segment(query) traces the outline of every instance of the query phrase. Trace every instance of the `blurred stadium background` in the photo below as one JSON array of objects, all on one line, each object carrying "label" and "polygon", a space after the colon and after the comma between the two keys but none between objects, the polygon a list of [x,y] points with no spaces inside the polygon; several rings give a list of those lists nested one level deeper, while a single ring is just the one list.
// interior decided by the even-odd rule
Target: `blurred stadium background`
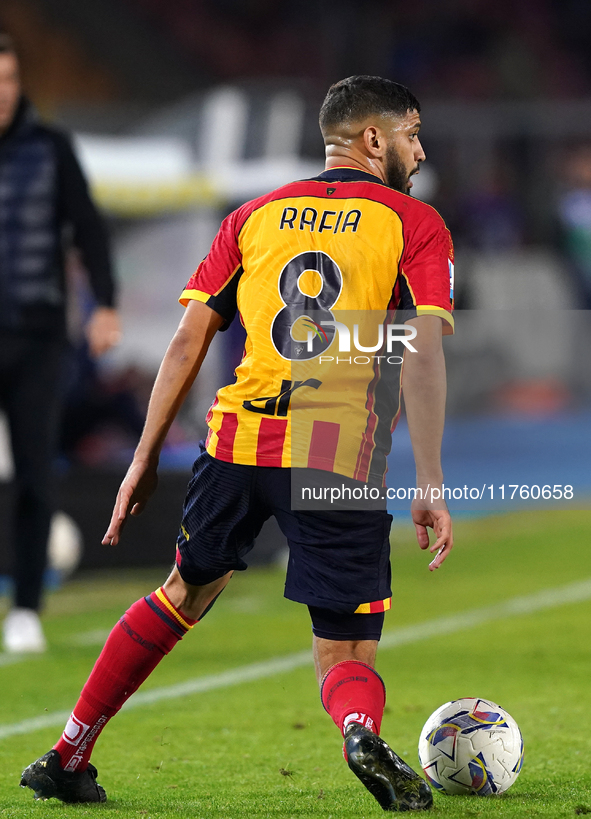
[{"label": "blurred stadium background", "polygon": [[[458,335],[447,343],[450,391],[445,466],[451,485],[505,483],[573,484],[579,509],[591,491],[591,369],[587,362],[591,333],[591,12],[589,0],[416,0],[411,5],[394,0],[301,0],[297,3],[255,0],[1,0],[0,29],[12,34],[20,53],[25,91],[46,118],[74,133],[78,153],[110,227],[124,328],[123,343],[95,366],[79,341],[89,298],[79,260],[72,254],[68,267],[76,297],[70,306],[72,353],[65,385],[69,395],[62,438],[60,506],[78,525],[84,545],[83,567],[163,564],[170,560],[187,474],[205,430],[204,417],[216,388],[229,378],[240,357],[242,340],[239,326],[219,337],[168,440],[160,489],[146,515],[128,527],[125,545],[112,552],[99,545],[117,488],[136,442],[156,368],[182,313],[177,295],[207,250],[223,216],[243,202],[288,181],[316,174],[324,161],[316,114],[329,83],[355,73],[381,74],[410,86],[423,105],[423,142],[428,158],[412,192],[439,209],[452,231],[456,247]],[[0,511],[4,521],[12,466],[4,425],[0,420]],[[410,450],[403,430],[393,449],[391,473],[412,486]],[[281,535],[270,525],[262,536],[257,559],[270,560],[282,547]],[[0,532],[0,574],[7,572],[5,525]]]}]

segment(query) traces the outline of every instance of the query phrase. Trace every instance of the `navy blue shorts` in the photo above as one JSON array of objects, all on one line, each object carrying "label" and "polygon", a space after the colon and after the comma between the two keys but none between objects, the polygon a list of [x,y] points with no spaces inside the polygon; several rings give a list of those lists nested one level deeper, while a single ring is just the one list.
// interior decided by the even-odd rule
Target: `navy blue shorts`
[{"label": "navy blue shorts", "polygon": [[296,602],[344,613],[377,613],[390,608],[391,587],[389,534],[392,518],[385,510],[305,511],[291,510],[291,470],[287,468],[260,467],[223,462],[203,452],[195,462],[184,505],[182,522],[177,543],[177,564],[182,578],[191,585],[205,585],[233,570],[247,569],[245,559],[264,523],[273,514],[288,542],[290,552],[285,587],[285,597]]}]

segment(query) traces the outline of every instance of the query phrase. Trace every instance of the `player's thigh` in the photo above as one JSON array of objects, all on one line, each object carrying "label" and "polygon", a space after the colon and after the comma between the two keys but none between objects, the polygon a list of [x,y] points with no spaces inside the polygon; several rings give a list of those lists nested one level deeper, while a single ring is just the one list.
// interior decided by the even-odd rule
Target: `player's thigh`
[{"label": "player's thigh", "polygon": [[194,466],[193,476],[189,484],[183,510],[183,516],[177,540],[177,568],[184,581],[192,586],[201,586],[214,582],[229,572],[248,568],[244,558],[252,548],[255,540],[264,522],[271,514],[271,510],[255,500],[256,474],[257,467],[223,462],[202,451]]},{"label": "player's thigh", "polygon": [[379,613],[389,608],[391,596],[390,546],[389,539],[391,516],[384,510],[338,511],[316,511],[312,512],[278,509],[275,513],[280,526],[287,538],[290,550],[285,591],[285,595],[290,599],[331,611],[349,613]]}]

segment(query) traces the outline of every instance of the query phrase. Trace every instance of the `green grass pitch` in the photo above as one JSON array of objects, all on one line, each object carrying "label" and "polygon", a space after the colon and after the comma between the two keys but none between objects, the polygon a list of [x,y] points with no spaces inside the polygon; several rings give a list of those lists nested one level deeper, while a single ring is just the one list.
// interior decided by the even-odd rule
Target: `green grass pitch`
[{"label": "green grass pitch", "polygon": [[[55,800],[34,803],[31,791],[17,788],[21,769],[52,746],[61,728],[46,728],[0,740],[0,818],[93,816],[209,819],[247,817],[360,819],[385,815],[344,764],[338,732],[321,707],[311,665],[231,687],[161,701],[121,713],[105,730],[92,757],[110,800],[103,806],[65,806]],[[515,717],[525,738],[525,764],[511,791],[497,798],[435,796],[434,817],[571,817],[591,813],[591,599],[513,616],[380,651],[377,664],[389,691],[382,733],[396,751],[417,768],[417,740],[424,721],[442,702],[464,696],[480,696],[498,702]],[[394,607],[386,618],[386,632],[591,578],[587,557],[591,513],[554,511],[523,513],[457,523],[456,549],[437,573],[427,572],[428,557],[413,544],[411,526],[393,531]],[[5,726],[71,708],[100,648],[100,640],[128,605],[164,581],[165,571],[90,575],[74,581],[50,597],[44,622],[51,648],[47,655],[0,667],[0,731]],[[157,688],[297,652],[310,647],[310,630],[306,608],[282,599],[282,570],[252,570],[235,577],[212,611],[164,661],[141,689]]]}]

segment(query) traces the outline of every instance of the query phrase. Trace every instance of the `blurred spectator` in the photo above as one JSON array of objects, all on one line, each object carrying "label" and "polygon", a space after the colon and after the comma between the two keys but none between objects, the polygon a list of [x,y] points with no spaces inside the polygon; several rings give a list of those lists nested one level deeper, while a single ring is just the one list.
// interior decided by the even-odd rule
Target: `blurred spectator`
[{"label": "blurred spectator", "polygon": [[321,3],[303,0],[296,4],[256,0],[124,0],[142,18],[150,22],[199,68],[205,69],[219,81],[267,77],[303,77],[323,84],[341,75],[372,72],[392,77],[425,95],[471,98],[523,98],[542,95],[559,97],[583,94],[591,72],[591,62],[588,58],[590,39],[588,0],[456,0],[451,4],[435,0],[415,0],[411,5],[397,0],[368,0],[364,5],[354,0],[325,0]]},{"label": "blurred spectator", "polygon": [[108,464],[122,457],[122,453],[136,446],[142,431],[145,414],[140,408],[137,393],[150,390],[153,379],[132,368],[108,377],[101,374],[94,359],[90,355],[86,344],[73,349],[68,362],[69,377],[64,402],[60,447],[61,451],[70,461],[92,467]]},{"label": "blurred spectator", "polygon": [[3,625],[4,648],[11,652],[44,651],[45,641],[38,615],[52,506],[52,483],[51,466],[55,451],[61,400],[62,365],[66,338],[64,252],[69,240],[80,249],[98,305],[86,329],[92,355],[100,355],[120,339],[119,319],[113,305],[114,290],[104,226],[90,198],[82,172],[65,135],[38,122],[34,109],[21,92],[18,61],[11,39],[0,34],[0,400],[9,420],[16,479],[16,498],[13,523],[15,601]]},{"label": "blurred spectator", "polygon": [[461,211],[463,237],[472,248],[486,252],[498,252],[516,249],[523,244],[524,216],[519,202],[513,193],[501,166],[497,165],[486,174],[480,185],[465,198]]},{"label": "blurred spectator", "polygon": [[566,254],[569,268],[577,294],[577,306],[584,309],[591,309],[591,143],[579,147],[569,157],[566,164],[566,188],[559,199],[558,207],[563,239],[563,244]]}]

